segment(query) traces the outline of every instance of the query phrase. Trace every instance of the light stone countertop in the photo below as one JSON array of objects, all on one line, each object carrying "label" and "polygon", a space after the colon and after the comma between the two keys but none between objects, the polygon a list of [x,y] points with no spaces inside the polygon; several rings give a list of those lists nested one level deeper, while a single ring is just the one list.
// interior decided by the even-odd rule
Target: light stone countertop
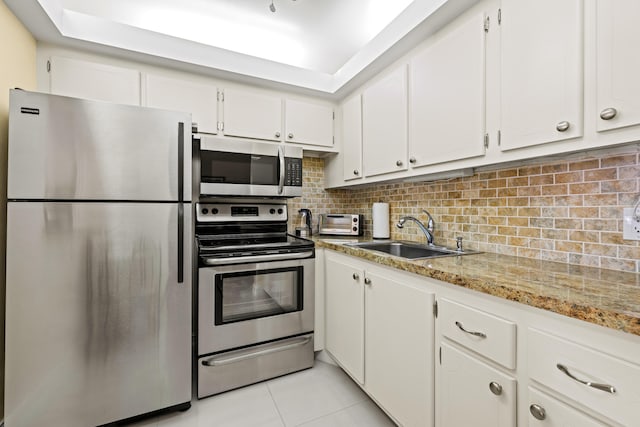
[{"label": "light stone countertop", "polygon": [[[410,260],[368,250],[347,246],[343,243],[357,241],[351,237],[343,240],[326,236],[313,236],[316,247],[329,249],[376,263],[413,273],[484,293],[606,327],[640,336],[640,278],[639,274],[489,253],[444,257],[428,259]],[[371,239],[359,239],[366,242]]]}]

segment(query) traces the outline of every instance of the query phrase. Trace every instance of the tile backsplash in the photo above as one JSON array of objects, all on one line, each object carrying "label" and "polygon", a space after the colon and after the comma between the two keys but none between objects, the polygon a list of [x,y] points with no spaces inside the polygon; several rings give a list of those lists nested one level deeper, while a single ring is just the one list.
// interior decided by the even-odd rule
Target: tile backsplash
[{"label": "tile backsplash", "polygon": [[633,206],[640,194],[640,148],[635,146],[622,153],[596,155],[573,160],[546,160],[521,166],[477,172],[472,176],[424,183],[410,183],[376,184],[354,189],[324,190],[324,160],[317,158],[305,158],[303,163],[304,177],[303,196],[289,200],[291,231],[296,227],[297,210],[303,207],[311,209],[316,230],[318,213],[357,213],[365,216],[365,235],[371,236],[371,207],[373,202],[382,201],[390,203],[391,238],[424,242],[424,234],[411,222],[401,230],[394,225],[401,216],[412,215],[426,223],[427,216],[421,210],[428,209],[435,221],[435,243],[455,247],[455,238],[461,235],[467,248],[490,252],[640,273],[640,242],[622,240],[623,208]]}]

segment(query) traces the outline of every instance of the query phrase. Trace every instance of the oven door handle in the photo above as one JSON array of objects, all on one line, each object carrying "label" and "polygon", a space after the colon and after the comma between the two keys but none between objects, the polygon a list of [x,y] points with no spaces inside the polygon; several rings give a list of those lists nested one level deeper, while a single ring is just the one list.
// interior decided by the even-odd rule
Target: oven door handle
[{"label": "oven door handle", "polygon": [[313,251],[304,251],[306,252],[262,255],[239,257],[213,258],[203,258],[204,265],[213,266],[233,264],[239,264],[254,263],[266,261],[289,260],[313,257]]},{"label": "oven door handle", "polygon": [[285,178],[286,171],[285,170],[285,158],[284,151],[283,147],[277,146],[278,150],[279,170],[280,168],[279,173],[278,194],[282,194],[284,190]]},{"label": "oven door handle", "polygon": [[250,359],[260,357],[279,352],[288,350],[306,345],[312,338],[312,336],[308,336],[299,338],[288,341],[288,343],[271,347],[256,351],[235,356],[216,356],[202,361],[202,365],[210,367],[214,367],[224,365],[241,362]]}]

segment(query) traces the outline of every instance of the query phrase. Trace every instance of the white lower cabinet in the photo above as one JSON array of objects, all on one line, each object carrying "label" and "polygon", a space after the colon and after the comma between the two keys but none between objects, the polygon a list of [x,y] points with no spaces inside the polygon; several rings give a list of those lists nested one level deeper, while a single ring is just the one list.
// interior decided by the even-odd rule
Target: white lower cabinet
[{"label": "white lower cabinet", "polygon": [[564,403],[547,395],[534,388],[529,387],[528,395],[528,426],[533,427],[604,427],[605,425]]},{"label": "white lower cabinet", "polygon": [[362,263],[348,256],[327,252],[325,258],[326,349],[332,356],[396,422],[405,427],[433,427],[434,417],[433,379],[434,359],[434,318],[432,312],[435,295],[418,281],[409,280],[395,272],[367,263]]},{"label": "white lower cabinet", "polygon": [[463,351],[458,349],[447,343],[442,343],[441,348],[440,381],[437,390],[439,403],[438,408],[438,427],[458,427],[463,426],[486,427],[514,427],[516,423],[516,380],[510,376],[484,363]]},{"label": "white lower cabinet", "polygon": [[363,268],[349,259],[332,253],[325,253],[325,308],[326,312],[325,327],[325,348],[355,380],[362,384],[364,383],[364,289],[363,285],[364,273]]}]

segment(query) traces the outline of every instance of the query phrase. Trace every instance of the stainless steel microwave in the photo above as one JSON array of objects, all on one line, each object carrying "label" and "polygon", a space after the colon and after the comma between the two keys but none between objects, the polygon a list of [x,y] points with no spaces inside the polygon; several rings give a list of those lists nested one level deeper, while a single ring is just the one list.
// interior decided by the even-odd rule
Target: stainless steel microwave
[{"label": "stainless steel microwave", "polygon": [[217,137],[197,136],[200,141],[200,194],[204,196],[254,196],[277,197],[294,197],[302,195],[302,164],[303,148],[282,144],[243,140],[225,139]]}]

